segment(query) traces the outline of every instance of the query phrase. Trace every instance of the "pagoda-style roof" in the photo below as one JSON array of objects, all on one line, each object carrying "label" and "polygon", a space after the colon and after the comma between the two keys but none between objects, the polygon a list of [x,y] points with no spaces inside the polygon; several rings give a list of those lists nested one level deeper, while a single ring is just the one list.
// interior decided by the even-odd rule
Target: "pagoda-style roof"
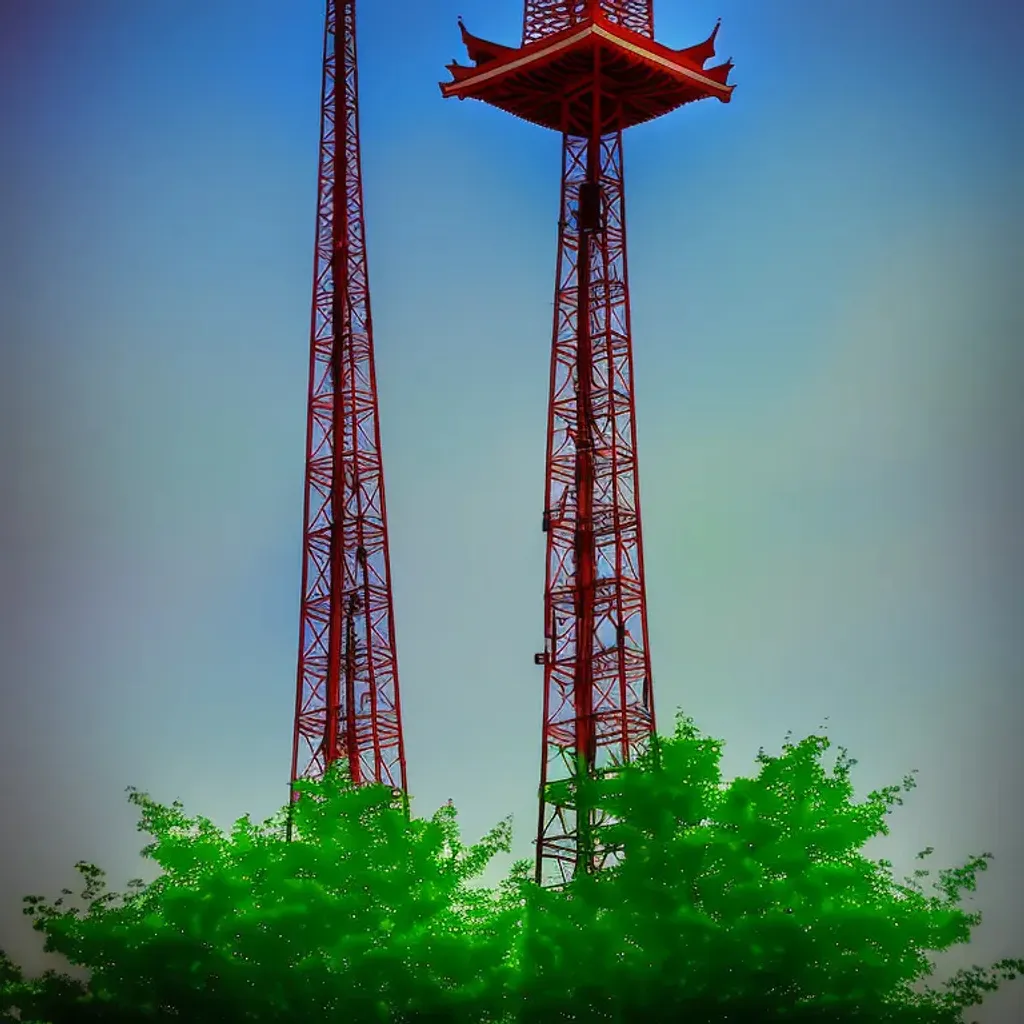
[{"label": "pagoda-style roof", "polygon": [[601,134],[622,129],[657,118],[688,102],[713,97],[728,103],[734,86],[727,84],[732,60],[707,69],[703,65],[715,55],[714,43],[719,25],[703,43],[675,51],[598,14],[564,30],[518,48],[490,42],[470,34],[459,20],[462,38],[473,66],[463,66],[454,61],[446,67],[454,80],[439,85],[444,98],[477,99],[543,127],[574,135],[590,136],[595,96],[600,97]]}]

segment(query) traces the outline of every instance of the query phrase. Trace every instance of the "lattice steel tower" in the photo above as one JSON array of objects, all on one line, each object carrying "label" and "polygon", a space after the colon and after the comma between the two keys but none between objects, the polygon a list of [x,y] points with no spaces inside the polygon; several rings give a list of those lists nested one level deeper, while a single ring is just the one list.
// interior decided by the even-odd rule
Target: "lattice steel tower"
[{"label": "lattice steel tower", "polygon": [[622,131],[695,100],[714,96],[727,103],[733,87],[726,84],[732,61],[709,68],[718,26],[704,43],[677,51],[653,42],[653,0],[525,0],[521,46],[503,46],[474,37],[459,23],[472,66],[447,65],[453,80],[440,86],[444,97],[474,98],[562,134],[562,177],[549,402],[545,502],[541,528],[546,532],[545,651],[534,659],[544,666],[544,709],[536,872],[537,882],[562,884],[579,871],[596,871],[616,852],[600,842],[601,821],[593,810],[552,794],[549,784],[578,778],[632,759],[647,745],[655,726],[646,612],[633,385],[633,361],[626,257]]},{"label": "lattice steel tower", "polygon": [[300,640],[291,778],[319,777],[330,763],[344,756],[354,782],[382,782],[405,794],[407,788],[393,619],[388,540],[366,257],[359,138],[356,55],[355,0],[327,0],[323,58],[319,175],[312,313],[307,434]]}]

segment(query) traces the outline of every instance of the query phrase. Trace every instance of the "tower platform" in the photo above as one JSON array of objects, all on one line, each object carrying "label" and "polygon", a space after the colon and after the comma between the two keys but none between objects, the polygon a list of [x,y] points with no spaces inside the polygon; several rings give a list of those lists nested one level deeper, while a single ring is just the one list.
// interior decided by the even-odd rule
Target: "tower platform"
[{"label": "tower platform", "polygon": [[453,62],[446,66],[453,80],[439,85],[444,98],[478,99],[536,125],[572,135],[590,136],[595,97],[600,97],[601,134],[621,130],[656,118],[692,101],[714,97],[729,103],[734,86],[727,84],[732,60],[707,69],[703,65],[715,55],[714,43],[719,25],[703,43],[675,51],[599,15],[522,47],[510,47],[484,40],[469,33],[460,19],[459,26],[472,67]]}]

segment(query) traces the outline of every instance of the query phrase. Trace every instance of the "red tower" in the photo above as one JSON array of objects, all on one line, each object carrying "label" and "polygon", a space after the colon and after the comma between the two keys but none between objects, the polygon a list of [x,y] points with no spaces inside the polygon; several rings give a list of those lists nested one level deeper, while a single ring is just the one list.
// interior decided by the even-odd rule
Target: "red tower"
[{"label": "red tower", "polygon": [[444,97],[474,98],[562,134],[562,180],[549,403],[545,500],[542,527],[546,533],[545,651],[534,659],[544,666],[544,709],[536,874],[538,883],[564,884],[578,871],[597,871],[616,852],[600,842],[601,821],[594,810],[555,798],[550,783],[576,779],[631,760],[645,747],[655,729],[646,611],[633,387],[633,363],[626,255],[622,131],[704,97],[730,100],[729,62],[707,69],[717,31],[697,46],[674,51],[653,41],[653,0],[525,0],[522,46],[503,46],[475,37],[460,27],[472,66],[448,65],[453,80],[440,86]]},{"label": "red tower", "polygon": [[358,124],[355,0],[326,0],[318,193],[312,312],[307,432],[300,638],[291,779],[320,776],[331,762],[345,757],[354,783],[383,782],[404,793],[407,788],[394,634],[389,557],[366,256]]}]

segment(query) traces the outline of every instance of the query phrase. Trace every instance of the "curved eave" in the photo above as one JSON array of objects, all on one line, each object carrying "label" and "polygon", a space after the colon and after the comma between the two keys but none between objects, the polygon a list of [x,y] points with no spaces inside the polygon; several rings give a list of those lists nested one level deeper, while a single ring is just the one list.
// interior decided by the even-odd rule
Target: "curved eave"
[{"label": "curved eave", "polygon": [[503,58],[515,52],[516,48],[494,42],[475,36],[468,32],[460,17],[458,23],[462,39],[470,58],[476,64]]},{"label": "curved eave", "polygon": [[675,51],[683,59],[695,62],[699,67],[703,67],[705,63],[716,55],[715,44],[716,38],[721,26],[721,20],[719,19],[708,38],[700,44]]},{"label": "curved eave", "polygon": [[[548,45],[534,44],[525,49],[512,51],[508,56],[474,68],[449,65],[448,71],[459,77],[454,81],[439,84],[443,98],[471,98],[500,86],[502,79],[541,68],[592,36],[678,79],[683,80],[706,96],[714,96],[727,103],[734,87],[716,80],[705,71],[673,59],[674,52],[617,26],[610,27],[603,24],[589,24],[579,30],[560,34],[561,38],[550,41]],[[724,71],[727,76],[731,62],[710,71]],[[708,42],[713,43],[714,33]]]}]

